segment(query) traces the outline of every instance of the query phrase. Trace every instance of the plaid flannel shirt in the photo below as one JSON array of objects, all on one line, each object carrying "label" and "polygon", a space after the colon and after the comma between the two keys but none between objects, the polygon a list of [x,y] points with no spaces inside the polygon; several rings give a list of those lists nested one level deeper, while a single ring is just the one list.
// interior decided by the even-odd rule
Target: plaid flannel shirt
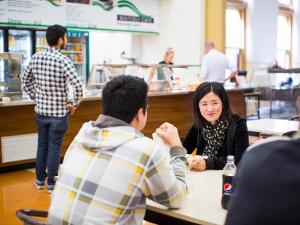
[{"label": "plaid flannel shirt", "polygon": [[78,225],[81,224],[125,224],[131,225],[142,224],[145,212],[146,204],[146,197],[171,208],[179,208],[186,194],[187,189],[186,184],[186,172],[187,168],[186,153],[185,149],[180,147],[171,149],[171,156],[164,146],[144,136],[131,127],[127,126],[123,126],[100,129],[93,126],[91,122],[84,125],[70,146],[66,154],[59,177],[52,196],[51,205],[49,209],[48,222],[55,225],[66,224]]},{"label": "plaid flannel shirt", "polygon": [[68,113],[66,106],[68,102],[68,89],[67,84],[70,84],[74,90],[74,98],[72,102],[75,106],[79,104],[83,95],[82,90],[82,85],[80,81],[75,68],[70,59],[63,55],[55,47],[47,47],[43,52],[34,54],[31,61],[22,75],[22,85],[25,91],[36,104],[35,109],[36,113],[47,116],[62,117]]}]

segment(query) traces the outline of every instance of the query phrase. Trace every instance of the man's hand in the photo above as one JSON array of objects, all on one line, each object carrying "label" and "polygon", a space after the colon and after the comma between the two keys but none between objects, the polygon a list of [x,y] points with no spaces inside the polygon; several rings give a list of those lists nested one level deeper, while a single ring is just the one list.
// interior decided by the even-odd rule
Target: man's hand
[{"label": "man's hand", "polygon": [[205,161],[202,157],[196,156],[192,157],[189,161],[188,159],[190,167],[190,168],[196,170],[200,171],[204,171],[206,169],[206,165]]},{"label": "man's hand", "polygon": [[225,84],[227,80],[233,80],[236,84],[237,85],[238,85],[237,80],[237,71],[232,72],[229,76],[229,77],[224,80],[223,84]]},{"label": "man's hand", "polygon": [[230,73],[232,74],[229,75],[229,79],[231,79],[236,78],[237,72],[238,71],[234,71]]},{"label": "man's hand", "polygon": [[75,106],[71,103],[68,103],[66,106],[66,107],[70,113],[70,115],[73,115],[77,108],[77,106]]},{"label": "man's hand", "polygon": [[170,148],[179,146],[182,147],[182,145],[177,128],[173,125],[169,123],[163,123],[156,131],[156,133]]}]

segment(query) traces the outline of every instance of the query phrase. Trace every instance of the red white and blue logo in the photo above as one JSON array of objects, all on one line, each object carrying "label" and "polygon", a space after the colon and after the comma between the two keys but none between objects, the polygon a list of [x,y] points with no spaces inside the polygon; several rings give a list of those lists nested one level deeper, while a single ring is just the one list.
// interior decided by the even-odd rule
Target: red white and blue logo
[{"label": "red white and blue logo", "polygon": [[232,192],[232,185],[229,183],[225,183],[223,187],[224,191],[225,192],[229,193]]}]

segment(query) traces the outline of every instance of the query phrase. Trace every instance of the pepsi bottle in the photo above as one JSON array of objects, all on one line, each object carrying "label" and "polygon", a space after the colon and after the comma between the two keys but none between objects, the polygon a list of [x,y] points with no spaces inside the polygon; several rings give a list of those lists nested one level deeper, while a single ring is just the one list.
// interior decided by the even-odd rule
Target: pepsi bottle
[{"label": "pepsi bottle", "polygon": [[223,173],[222,178],[223,176],[222,195],[221,204],[223,209],[227,209],[229,201],[231,197],[233,190],[233,188],[232,181],[236,173],[236,167],[234,163],[234,156],[230,155],[228,155],[227,158],[227,162],[223,170]]}]

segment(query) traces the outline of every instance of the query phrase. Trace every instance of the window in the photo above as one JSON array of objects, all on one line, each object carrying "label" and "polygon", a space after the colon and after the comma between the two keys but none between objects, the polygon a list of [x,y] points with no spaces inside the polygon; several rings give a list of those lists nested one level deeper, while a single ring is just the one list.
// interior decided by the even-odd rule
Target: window
[{"label": "window", "polygon": [[284,68],[289,68],[291,65],[291,55],[292,35],[292,16],[285,13],[280,13],[278,17],[277,24],[277,59],[279,66],[280,66]]},{"label": "window", "polygon": [[239,3],[241,4],[231,4],[227,6],[226,13],[226,55],[229,59],[232,64],[236,69],[240,69],[240,65],[244,63],[241,62],[244,61],[242,55],[243,55],[244,45],[244,32],[245,34],[244,26],[245,28],[244,21],[244,16],[245,6],[243,2]]}]

